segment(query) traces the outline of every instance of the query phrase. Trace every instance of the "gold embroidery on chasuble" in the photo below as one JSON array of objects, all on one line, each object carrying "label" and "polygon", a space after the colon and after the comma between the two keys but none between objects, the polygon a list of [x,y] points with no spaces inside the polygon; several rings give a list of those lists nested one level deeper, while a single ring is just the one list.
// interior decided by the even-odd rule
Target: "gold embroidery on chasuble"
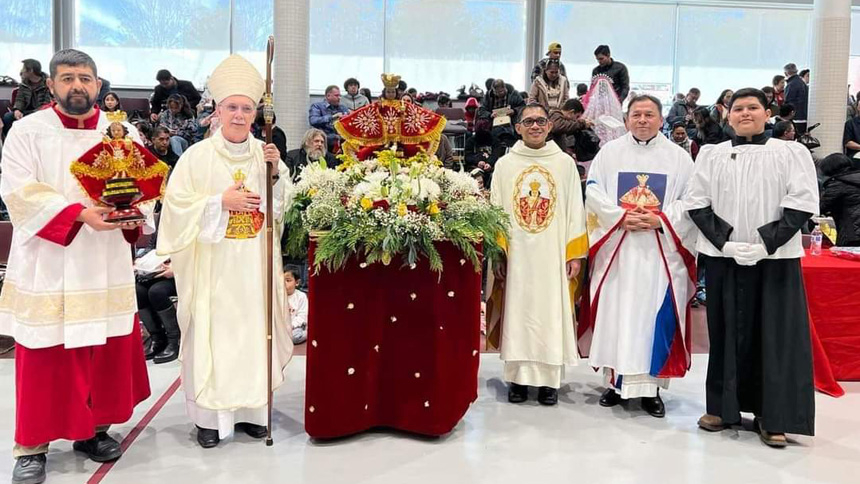
[{"label": "gold embroidery on chasuble", "polygon": [[[255,238],[262,228],[265,221],[265,215],[258,210],[252,212],[246,212],[230,211],[225,238],[230,239],[250,239]],[[235,182],[244,182],[246,178],[246,174],[240,169],[234,173],[233,177]],[[240,190],[244,192],[250,192],[244,185]]]},{"label": "gold embroidery on chasuble", "polygon": [[513,196],[513,204],[516,221],[524,231],[531,233],[539,233],[545,230],[550,224],[555,214],[557,202],[557,188],[552,174],[547,170],[537,165],[532,165],[521,173],[516,179]]}]

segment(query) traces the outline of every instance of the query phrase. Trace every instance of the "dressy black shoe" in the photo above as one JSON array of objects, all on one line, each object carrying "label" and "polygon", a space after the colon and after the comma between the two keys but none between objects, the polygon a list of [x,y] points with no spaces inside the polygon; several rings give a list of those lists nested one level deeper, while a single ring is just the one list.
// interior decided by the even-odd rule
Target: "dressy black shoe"
[{"label": "dressy black shoe", "polygon": [[105,432],[97,432],[93,438],[85,441],[76,441],[73,445],[73,449],[79,452],[86,453],[89,458],[94,461],[100,463],[113,461],[121,457],[122,451],[119,442],[112,438]]},{"label": "dressy black shoe", "polygon": [[611,388],[607,388],[603,393],[599,401],[599,405],[605,407],[612,407],[618,405],[621,401],[621,397],[615,390]]},{"label": "dressy black shoe", "polygon": [[549,387],[543,387],[543,386],[539,388],[538,401],[540,404],[549,406],[556,405],[558,401],[558,393],[557,389]]},{"label": "dressy black shoe", "polygon": [[40,484],[44,482],[46,478],[46,453],[33,455],[23,456],[18,458],[14,467],[12,477],[11,484]]},{"label": "dressy black shoe", "polygon": [[522,403],[528,400],[528,386],[516,384],[517,383],[510,383],[508,395],[508,401],[511,403]]},{"label": "dressy black shoe", "polygon": [[220,441],[219,434],[217,430],[209,429],[205,429],[198,426],[197,429],[197,440],[199,444],[202,448],[212,448],[218,445]]},{"label": "dressy black shoe", "polygon": [[167,338],[162,334],[157,333],[151,334],[144,344],[144,354],[146,360],[152,360],[155,356],[164,351],[167,346]]},{"label": "dressy black shoe", "polygon": [[268,436],[267,427],[259,425],[244,422],[242,423],[236,424],[235,428],[241,431],[254,438],[263,438]]},{"label": "dressy black shoe", "polygon": [[641,405],[642,409],[652,416],[657,418],[661,418],[665,417],[665,407],[663,402],[658,392],[657,397],[641,397]]}]

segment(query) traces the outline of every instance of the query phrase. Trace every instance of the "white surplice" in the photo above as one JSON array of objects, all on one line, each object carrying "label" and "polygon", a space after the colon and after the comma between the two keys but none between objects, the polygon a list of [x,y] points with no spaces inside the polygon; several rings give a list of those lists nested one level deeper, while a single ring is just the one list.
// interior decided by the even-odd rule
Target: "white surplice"
[{"label": "white surplice", "polygon": [[[133,329],[137,308],[130,247],[121,230],[97,231],[84,224],[67,248],[36,235],[68,207],[77,203],[89,208],[95,205],[69,170],[72,162],[102,141],[111,122],[100,111],[96,129],[66,129],[55,109],[43,109],[16,121],[8,136],[3,150],[0,195],[7,205],[14,230],[6,275],[0,300],[0,334],[12,335],[20,345],[33,349],[64,345],[67,349],[105,344],[107,338],[128,335]],[[139,136],[134,127],[124,123],[130,134],[139,143]]]},{"label": "white surplice", "polygon": [[586,256],[587,248],[580,179],[574,161],[551,141],[540,149],[530,149],[521,140],[495,165],[491,194],[492,203],[501,207],[509,214],[511,222],[510,236],[507,241],[507,262],[501,340],[501,359],[505,361],[505,380],[519,384],[559,388],[565,365],[575,365],[578,361],[574,317],[571,301],[570,282],[566,276],[566,262]]},{"label": "white surplice", "polygon": [[[234,176],[239,169],[247,175],[243,185],[250,191],[261,195],[263,203],[259,210],[265,214],[265,165],[262,142],[249,137],[244,143],[236,144],[228,142],[219,130],[211,137],[190,147],[178,161],[169,181],[160,222],[157,250],[159,254],[171,254],[178,292],[178,317],[182,333],[182,382],[189,416],[200,427],[218,430],[222,439],[231,434],[235,423],[246,422],[261,425],[266,424],[267,384],[266,295],[264,281],[266,269],[266,226],[252,238],[227,238],[230,213],[221,207],[221,194],[234,183]],[[293,344],[286,330],[289,316],[284,313],[284,291],[279,243],[282,226],[282,211],[290,191],[289,170],[279,162],[280,177],[273,190],[274,238],[272,262],[274,270],[273,292],[274,346],[272,368],[274,389],[284,382],[283,371],[291,356]]]},{"label": "white surplice", "polygon": [[[610,384],[618,390],[623,398],[656,397],[658,385],[666,388],[668,380],[655,378],[661,373],[669,355],[672,338],[687,339],[687,306],[696,289],[681,252],[689,253],[695,243],[696,230],[683,207],[681,199],[693,170],[693,162],[687,152],[659,134],[647,143],[637,141],[630,132],[622,137],[607,143],[592,162],[586,188],[586,206],[590,242],[592,247],[590,290],[594,326],[589,358],[591,367],[604,368]],[[627,211],[637,206],[662,212],[661,230],[629,232],[619,227]],[[689,363],[689,354],[682,355]]]}]

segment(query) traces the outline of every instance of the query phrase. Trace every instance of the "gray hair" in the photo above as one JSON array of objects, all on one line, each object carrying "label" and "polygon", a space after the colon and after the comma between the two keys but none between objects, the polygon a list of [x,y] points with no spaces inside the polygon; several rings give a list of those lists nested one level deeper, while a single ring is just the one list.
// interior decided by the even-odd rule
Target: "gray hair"
[{"label": "gray hair", "polygon": [[[321,136],[325,141],[326,135],[322,130],[315,128],[310,128],[305,132],[302,142],[302,148],[308,148],[313,140],[317,136]],[[323,145],[323,153],[325,153],[327,148],[325,142]]]},{"label": "gray hair", "polygon": [[92,58],[87,54],[81,51],[73,49],[64,49],[55,53],[51,60],[49,65],[50,75],[52,79],[57,76],[57,66],[69,66],[76,67],[83,66],[88,67],[92,70],[94,77],[98,76],[96,64]]},{"label": "gray hair", "polygon": [[796,64],[792,63],[789,63],[784,66],[784,72],[789,75],[793,75],[797,74],[798,70]]}]

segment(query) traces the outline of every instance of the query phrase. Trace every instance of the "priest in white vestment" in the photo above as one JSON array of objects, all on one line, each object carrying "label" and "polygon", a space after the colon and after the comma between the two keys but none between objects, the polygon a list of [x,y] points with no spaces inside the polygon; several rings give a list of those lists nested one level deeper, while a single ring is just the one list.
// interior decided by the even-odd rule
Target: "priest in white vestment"
[{"label": "priest in white vestment", "polygon": [[[192,146],[180,158],[169,180],[160,221],[157,249],[159,254],[171,256],[177,286],[179,323],[182,331],[182,381],[189,416],[196,425],[198,443],[205,448],[214,447],[237,428],[256,438],[266,437],[268,391],[267,387],[266,270],[265,198],[267,161],[277,163],[279,178],[274,187],[274,214],[280,214],[289,190],[290,176],[274,144],[264,145],[249,134],[258,103],[264,91],[264,81],[254,67],[241,56],[232,55],[218,66],[210,78],[209,87],[215,99],[222,126],[213,136]],[[292,348],[283,301],[284,293],[280,250],[276,242],[271,263],[274,267],[273,311],[274,317],[273,387],[277,388],[284,380],[283,370],[291,356]],[[274,241],[280,240],[281,216],[275,215]]]},{"label": "priest in white vestment", "polygon": [[575,280],[588,248],[584,219],[580,178],[574,160],[551,141],[545,141],[552,126],[544,107],[532,104],[523,109],[516,128],[523,139],[515,144],[510,153],[497,161],[491,189],[491,201],[505,210],[511,221],[510,237],[506,242],[506,260],[495,268],[496,278],[504,280],[503,303],[499,301],[500,291],[496,290],[488,311],[501,317],[501,323],[489,329],[489,338],[494,338],[500,325],[501,360],[505,360],[504,377],[509,383],[509,402],[520,403],[528,399],[528,386],[539,387],[538,400],[543,405],[555,405],[565,366],[578,364],[573,303]]},{"label": "priest in white vestment", "polygon": [[693,169],[692,159],[687,152],[664,137],[659,131],[663,123],[661,102],[652,96],[642,95],[631,100],[628,111],[628,133],[604,146],[592,163],[586,187],[586,206],[590,244],[590,297],[587,321],[593,331],[589,355],[590,365],[604,370],[607,387],[599,402],[604,407],[616,406],[622,399],[641,398],[642,408],[652,416],[663,417],[666,411],[658,390],[668,386],[668,377],[683,377],[690,365],[689,307],[695,291],[695,259],[691,252],[696,241],[696,229],[682,205],[681,199]]}]

